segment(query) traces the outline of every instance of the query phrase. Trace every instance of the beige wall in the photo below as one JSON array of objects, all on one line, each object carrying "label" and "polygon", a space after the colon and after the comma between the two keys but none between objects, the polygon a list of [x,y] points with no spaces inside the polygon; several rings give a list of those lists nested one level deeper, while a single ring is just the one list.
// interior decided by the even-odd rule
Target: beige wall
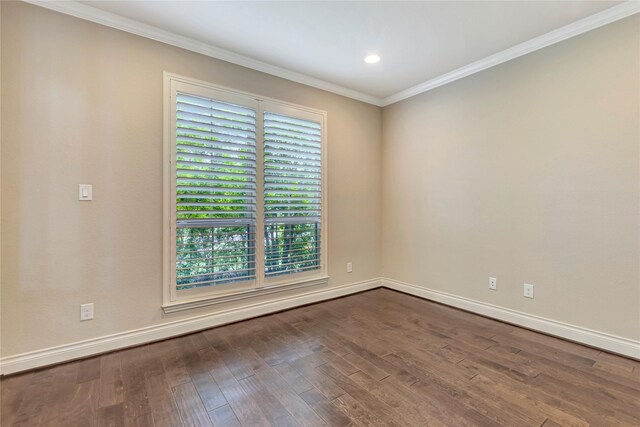
[{"label": "beige wall", "polygon": [[[106,335],[227,308],[218,306],[167,316],[162,315],[162,84],[163,70],[327,111],[328,115],[329,269],[330,287],[379,277],[381,214],[381,109],[363,103],[23,3],[2,2],[2,202],[2,355],[5,356]],[[90,182],[94,187],[94,202],[77,202],[77,184]],[[95,302],[95,320],[79,323],[79,303]],[[354,273],[346,274],[346,262],[353,261]]]},{"label": "beige wall", "polygon": [[[349,99],[23,3],[3,2],[1,21],[2,156],[1,161],[1,355],[7,356],[231,308],[220,306],[163,316],[162,311],[162,71],[167,71],[328,111],[329,265],[331,287],[383,276],[633,339],[640,339],[640,17],[630,18],[382,109]],[[96,303],[96,318],[89,322],[78,322],[80,302]],[[94,184],[94,202],[77,202],[77,184]],[[536,299],[528,300],[521,296],[524,281],[536,284]],[[487,276],[497,276],[499,290],[491,293],[487,288]],[[347,261],[354,261],[354,274],[344,272]]]},{"label": "beige wall", "polygon": [[[640,16],[634,16],[385,108],[383,114],[383,273],[386,277],[636,340],[640,338]],[[535,284],[535,300],[526,299],[521,295],[524,282]],[[498,277],[498,292],[488,290],[488,276]]]}]

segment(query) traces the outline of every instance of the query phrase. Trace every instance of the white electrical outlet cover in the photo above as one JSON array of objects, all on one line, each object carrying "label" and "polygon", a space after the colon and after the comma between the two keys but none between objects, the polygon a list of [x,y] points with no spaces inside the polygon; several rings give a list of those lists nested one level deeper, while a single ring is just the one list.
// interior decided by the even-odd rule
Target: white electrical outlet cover
[{"label": "white electrical outlet cover", "polygon": [[529,298],[534,298],[534,285],[532,284],[524,284],[523,291],[524,289],[524,297]]},{"label": "white electrical outlet cover", "polygon": [[94,304],[92,303],[88,303],[86,304],[81,304],[80,307],[80,319],[81,321],[90,320],[94,318]]}]

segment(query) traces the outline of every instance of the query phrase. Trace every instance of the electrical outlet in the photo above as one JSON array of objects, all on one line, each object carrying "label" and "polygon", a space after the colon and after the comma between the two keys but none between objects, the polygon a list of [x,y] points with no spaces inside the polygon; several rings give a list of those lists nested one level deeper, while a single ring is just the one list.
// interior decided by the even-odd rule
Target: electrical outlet
[{"label": "electrical outlet", "polygon": [[493,277],[489,277],[489,289],[493,290],[497,290],[497,279]]},{"label": "electrical outlet", "polygon": [[81,321],[92,320],[94,316],[94,304],[92,303],[88,303],[86,304],[81,304],[80,307],[80,319]]},{"label": "electrical outlet", "polygon": [[348,262],[346,267],[347,273],[352,273],[353,269],[353,265],[352,262]]},{"label": "electrical outlet", "polygon": [[534,285],[532,284],[524,284],[524,297],[531,298],[533,299],[534,297]]}]

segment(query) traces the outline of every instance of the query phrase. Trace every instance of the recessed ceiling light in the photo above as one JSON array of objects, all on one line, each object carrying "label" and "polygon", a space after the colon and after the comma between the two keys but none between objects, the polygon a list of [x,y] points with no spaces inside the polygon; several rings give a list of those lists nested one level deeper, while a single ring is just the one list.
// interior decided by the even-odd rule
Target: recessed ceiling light
[{"label": "recessed ceiling light", "polygon": [[377,55],[373,54],[365,57],[364,60],[367,63],[373,64],[379,62],[381,58]]}]

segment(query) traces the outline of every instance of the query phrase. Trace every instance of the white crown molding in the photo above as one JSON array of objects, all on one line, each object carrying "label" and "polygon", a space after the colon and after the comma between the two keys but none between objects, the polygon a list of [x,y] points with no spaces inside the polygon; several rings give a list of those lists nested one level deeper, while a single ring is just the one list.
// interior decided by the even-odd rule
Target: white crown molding
[{"label": "white crown molding", "polygon": [[519,326],[608,351],[640,360],[640,341],[630,339],[542,317],[502,307],[428,288],[385,278],[381,281],[384,287],[457,308]]},{"label": "white crown molding", "polygon": [[273,65],[254,59],[202,42],[124,17],[73,1],[64,1],[22,0],[28,3],[120,30],[208,56],[275,76],[330,92],[377,106],[382,106],[382,99],[332,83]]},{"label": "white crown molding", "polygon": [[332,287],[305,293],[301,295],[280,298],[265,302],[246,305],[240,308],[223,310],[212,314],[199,315],[161,324],[53,347],[5,357],[0,360],[0,374],[5,375],[55,364],[133,346],[144,344],[194,332],[200,330],[243,320],[326,300],[381,287],[381,279],[373,279],[366,281]]},{"label": "white crown molding", "polygon": [[634,14],[640,12],[640,0],[630,0],[507,49],[389,96],[383,99],[309,76],[263,62],[149,25],[73,1],[22,0],[28,3],[151,39],[255,70],[381,107],[386,106],[428,91],[511,60]]},{"label": "white crown molding", "polygon": [[580,20],[497,53],[437,77],[384,98],[382,103],[383,107],[431,90],[476,73],[562,41],[640,12],[640,1],[630,0]]}]

